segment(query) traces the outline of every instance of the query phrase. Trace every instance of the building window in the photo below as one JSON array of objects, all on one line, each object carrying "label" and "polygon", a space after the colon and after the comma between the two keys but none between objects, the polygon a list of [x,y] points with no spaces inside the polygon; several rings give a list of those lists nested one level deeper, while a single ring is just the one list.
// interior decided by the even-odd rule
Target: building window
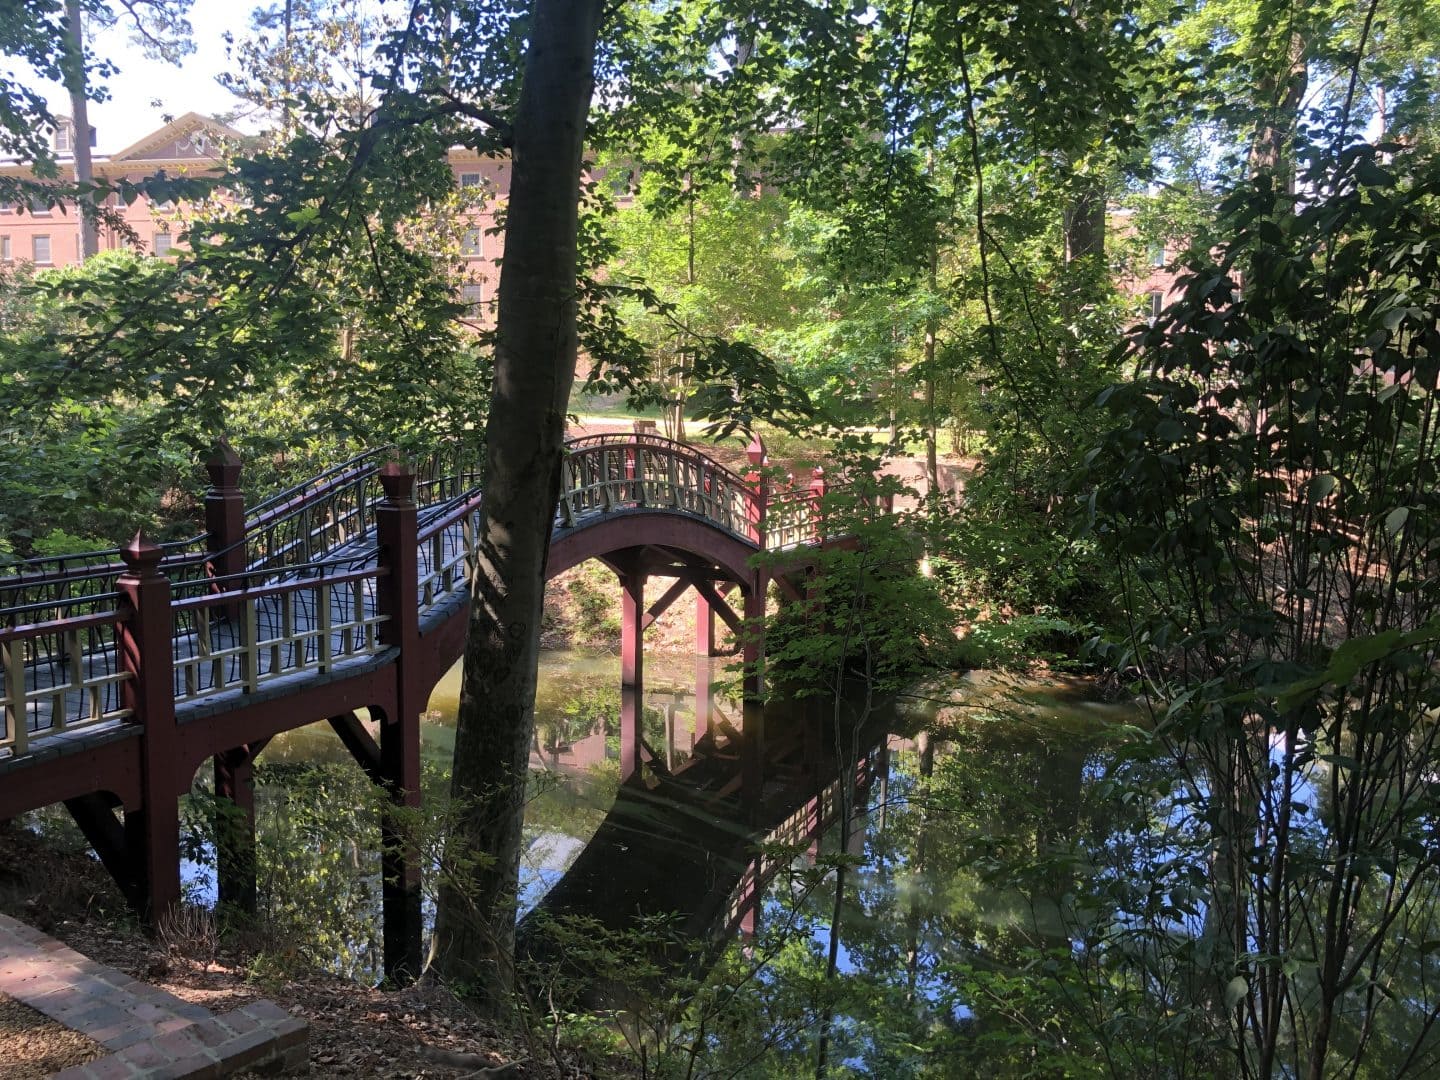
[{"label": "building window", "polygon": [[66,154],[72,150],[71,128],[67,124],[62,124],[55,130],[53,142],[55,151]]},{"label": "building window", "polygon": [[13,261],[11,242],[10,236],[4,236],[0,238],[0,262],[9,263]]},{"label": "building window", "polygon": [[465,316],[473,318],[479,316],[483,299],[483,289],[480,283],[466,283],[461,286],[461,299],[465,306]]},{"label": "building window", "polygon": [[33,261],[38,265],[48,265],[52,264],[51,239],[46,235],[37,235],[32,238],[32,245]]},{"label": "building window", "polygon": [[477,227],[465,230],[462,236],[460,247],[461,255],[468,258],[476,258],[482,256],[482,239],[481,230]]},{"label": "building window", "polygon": [[1149,253],[1150,266],[1153,268],[1163,268],[1167,262],[1165,245],[1162,243],[1150,246]]},{"label": "building window", "polygon": [[51,207],[47,198],[39,195],[31,195],[28,204],[31,216],[49,216],[51,213]]},{"label": "building window", "polygon": [[153,237],[153,241],[152,248],[154,255],[162,257],[170,255],[173,249],[173,241],[170,232],[156,232]]},{"label": "building window", "polygon": [[15,212],[17,204],[11,200],[0,202],[0,214],[12,214]]},{"label": "building window", "polygon": [[1164,294],[1156,289],[1148,292],[1146,299],[1148,317],[1152,322],[1159,318],[1162,312],[1164,304]]},{"label": "building window", "polygon": [[459,175],[459,181],[461,189],[481,186],[481,174],[478,172],[461,172]]}]

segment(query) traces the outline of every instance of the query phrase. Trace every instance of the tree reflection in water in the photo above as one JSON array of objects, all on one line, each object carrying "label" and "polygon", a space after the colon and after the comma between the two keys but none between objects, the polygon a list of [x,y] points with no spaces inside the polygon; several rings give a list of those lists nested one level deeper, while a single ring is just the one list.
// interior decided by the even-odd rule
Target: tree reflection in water
[{"label": "tree reflection in water", "polygon": [[[699,854],[696,867],[718,896],[684,876],[679,858],[653,858],[656,907],[570,922],[562,946],[591,986],[625,987],[624,1013],[587,1032],[619,1032],[653,1075],[814,1076],[819,1032],[826,1028],[831,1076],[1237,1076],[1206,938],[1209,850],[1197,791],[1126,707],[1087,704],[1079,686],[1026,687],[969,678],[909,702],[891,718],[883,769],[858,799],[848,847],[841,851],[835,826],[819,840],[770,845],[764,856],[781,867],[750,911],[733,911],[728,892],[756,857],[751,836],[734,822],[673,814],[658,787],[638,816],[616,818],[616,772],[605,754],[582,776],[562,773],[538,787],[529,809],[530,899],[557,883],[590,837],[621,826],[641,853],[663,830]],[[367,788],[322,771],[278,802],[267,795],[261,770],[261,858],[285,867],[285,888],[263,896],[275,924],[315,932],[297,953],[364,978],[378,914],[373,865],[347,854],[374,848],[354,842],[354,817],[330,812]],[[1335,1036],[1344,1049],[1369,1040],[1359,1078],[1424,1073],[1435,1038],[1426,1026],[1439,982],[1434,881],[1415,890],[1396,932],[1412,941],[1378,990],[1394,1001],[1366,1030],[1349,1017]],[[1267,793],[1308,805],[1299,843],[1319,844],[1330,821],[1328,771],[1318,762],[1286,790]],[[327,756],[302,736],[269,751],[272,769]],[[612,681],[603,664],[570,681],[572,696]],[[448,733],[442,722],[426,730],[438,758]],[[689,918],[676,921],[676,893],[689,897]],[[836,925],[836,978],[825,976]],[[348,898],[343,906],[314,903],[326,895]],[[611,861],[608,871],[624,880],[625,865]],[[552,729],[568,738],[568,713]],[[202,871],[194,879],[201,899],[208,885]],[[717,928],[734,924],[738,932],[716,939]]]}]

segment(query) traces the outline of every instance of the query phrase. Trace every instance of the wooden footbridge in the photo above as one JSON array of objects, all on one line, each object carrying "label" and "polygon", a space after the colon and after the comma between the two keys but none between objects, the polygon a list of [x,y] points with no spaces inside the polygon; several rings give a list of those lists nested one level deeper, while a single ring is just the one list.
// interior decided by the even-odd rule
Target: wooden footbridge
[{"label": "wooden footbridge", "polygon": [[[419,805],[419,721],[433,687],[462,654],[481,500],[478,461],[443,453],[412,466],[390,461],[386,451],[364,453],[253,507],[245,507],[237,456],[223,446],[210,461],[204,532],[189,541],[158,546],[138,536],[123,549],[30,561],[0,572],[0,819],[62,801],[135,909],[156,919],[180,900],[178,800],[209,758],[217,796],[239,807],[220,850],[220,899],[254,905],[252,765],[274,735],[324,719],[369,776],[400,806]],[[568,442],[547,570],[551,576],[592,557],[606,563],[622,580],[622,777],[636,775],[651,755],[642,738],[643,630],[688,589],[698,594],[697,649],[712,654],[717,616],[737,632],[762,614],[770,580],[793,598],[801,593],[791,576],[751,565],[759,550],[789,550],[798,572],[826,540],[823,476],[788,491],[769,491],[759,440],[749,448],[750,472],[742,477],[692,447],[646,433],[582,437]],[[419,972],[421,933],[420,866],[395,829],[383,827],[384,966],[393,977]],[[746,784],[763,782],[759,731],[747,731]],[[648,607],[644,587],[652,575],[673,578],[673,584]],[[759,637],[741,633],[747,658],[759,659]],[[363,708],[378,725],[378,739],[356,714]],[[747,699],[759,701],[758,675],[746,685]]]}]

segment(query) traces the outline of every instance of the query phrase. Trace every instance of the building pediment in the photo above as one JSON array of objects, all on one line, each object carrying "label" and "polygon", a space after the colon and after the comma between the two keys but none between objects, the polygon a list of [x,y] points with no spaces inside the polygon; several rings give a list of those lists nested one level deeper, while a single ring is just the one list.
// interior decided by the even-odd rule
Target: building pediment
[{"label": "building pediment", "polygon": [[241,141],[246,137],[239,131],[209,117],[190,111],[128,147],[108,156],[107,163],[113,167],[132,162],[213,162],[220,157],[219,143]]}]

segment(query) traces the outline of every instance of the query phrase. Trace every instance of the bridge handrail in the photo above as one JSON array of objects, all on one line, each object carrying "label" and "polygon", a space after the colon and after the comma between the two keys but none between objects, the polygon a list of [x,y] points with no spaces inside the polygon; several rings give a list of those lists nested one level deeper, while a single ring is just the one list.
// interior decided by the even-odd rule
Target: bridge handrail
[{"label": "bridge handrail", "polygon": [[652,447],[670,452],[679,457],[702,459],[713,472],[740,486],[751,486],[746,478],[691,444],[648,432],[636,433],[615,432],[611,433],[598,433],[566,440],[564,447],[571,454],[601,446],[619,448],[630,446]]},{"label": "bridge handrail", "polygon": [[431,539],[464,520],[468,516],[478,509],[482,500],[482,493],[476,488],[462,493],[450,500],[454,505],[443,515],[426,521],[418,530],[417,541],[422,543]]},{"label": "bridge handrail", "polygon": [[[289,498],[281,503],[275,496],[263,513],[247,514],[245,536],[226,551],[246,543],[248,561],[259,568],[285,564],[295,551],[308,560],[317,552],[331,551],[336,539],[329,534],[360,518],[363,523],[366,507],[374,504],[376,492],[361,493],[355,504],[339,518],[321,522],[320,526],[262,553],[252,549],[254,536],[265,533],[273,540],[274,533],[328,500],[343,498],[345,492],[358,490],[377,478],[381,464],[397,456],[395,447],[386,445],[361,454],[288,491]],[[461,443],[452,443],[429,454],[415,465],[417,498],[424,505],[425,496],[441,489],[441,503],[459,496],[442,494],[446,487],[458,489],[478,476],[475,464],[462,459],[474,449]],[[458,494],[468,494],[468,486]]]},{"label": "bridge handrail", "polygon": [[[386,566],[364,566],[329,575],[321,574],[305,577],[298,577],[257,586],[249,583],[236,583],[235,587],[222,591],[208,592],[174,600],[171,606],[174,610],[185,611],[208,607],[223,606],[238,602],[278,596],[323,585],[336,586],[364,579],[383,579],[392,572]],[[341,565],[337,562],[312,564],[324,568]]]},{"label": "bridge handrail", "polygon": [[584,437],[567,443],[562,488],[557,508],[557,524],[568,528],[592,513],[605,513],[627,507],[667,508],[694,514],[719,527],[758,544],[764,541],[758,524],[762,517],[759,487],[692,446],[657,435],[617,433]]},{"label": "bridge handrail", "polygon": [[127,621],[131,616],[131,612],[118,606],[113,609],[93,612],[85,615],[48,620],[42,622],[0,627],[0,642],[7,642],[27,640],[62,631],[78,631],[100,626],[108,626]]},{"label": "bridge handrail", "polygon": [[247,527],[270,515],[280,507],[313,488],[317,490],[328,487],[339,474],[348,472],[382,455],[393,453],[394,448],[388,444],[361,451],[351,457],[264,499],[247,509]]},{"label": "bridge handrail", "polygon": [[[0,565],[0,592],[12,588],[52,582],[83,580],[122,570],[121,548],[113,548],[19,560]],[[208,557],[203,546],[208,534],[202,533],[186,539],[162,542],[158,545],[162,552],[162,560],[168,567],[187,566],[203,562]],[[47,572],[44,568],[53,565],[58,569]],[[83,563],[68,568],[66,563]],[[36,568],[38,572],[31,574],[30,568]]]}]

